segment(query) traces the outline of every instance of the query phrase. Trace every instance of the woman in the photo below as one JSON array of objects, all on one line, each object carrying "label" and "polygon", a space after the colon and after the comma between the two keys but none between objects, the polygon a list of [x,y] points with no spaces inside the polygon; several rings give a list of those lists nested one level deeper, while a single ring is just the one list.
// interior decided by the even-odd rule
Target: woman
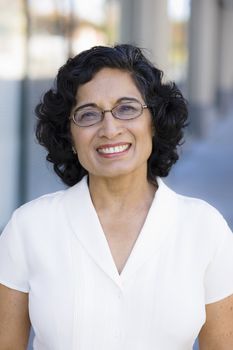
[{"label": "woman", "polygon": [[15,211],[0,239],[0,349],[25,350],[31,323],[35,331],[34,350],[64,350],[68,349],[97,350],[184,350],[191,349],[195,339],[199,333],[200,350],[229,350],[233,348],[233,236],[221,215],[212,207],[203,201],[178,195],[167,187],[160,178],[167,176],[171,167],[178,160],[177,147],[181,142],[187,118],[186,104],[176,85],[162,82],[162,72],[153,66],[143,55],[140,49],[129,45],[118,45],[114,47],[95,47],[82,53],[71,59],[59,70],[55,87],[47,92],[36,110],[38,121],[36,134],[39,142],[48,149],[47,159],[54,164],[54,170],[70,189],[43,196],[25,205]]}]

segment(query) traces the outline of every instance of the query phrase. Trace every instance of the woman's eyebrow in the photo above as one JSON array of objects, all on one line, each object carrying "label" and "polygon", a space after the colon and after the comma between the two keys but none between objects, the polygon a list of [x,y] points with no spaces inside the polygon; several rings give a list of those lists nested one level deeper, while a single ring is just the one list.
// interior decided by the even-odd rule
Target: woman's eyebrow
[{"label": "woman's eyebrow", "polygon": [[74,111],[76,111],[82,108],[89,107],[98,107],[97,104],[93,103],[88,103],[78,106],[77,105],[74,109]]},{"label": "woman's eyebrow", "polygon": [[124,96],[124,97],[119,98],[116,102],[117,103],[118,103],[125,101],[135,101],[139,102],[139,100],[137,98]]}]

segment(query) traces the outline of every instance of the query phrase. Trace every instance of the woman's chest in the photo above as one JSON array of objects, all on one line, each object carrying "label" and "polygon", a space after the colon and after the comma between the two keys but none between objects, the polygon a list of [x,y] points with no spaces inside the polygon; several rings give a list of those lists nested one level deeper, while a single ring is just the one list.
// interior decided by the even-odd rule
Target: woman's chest
[{"label": "woman's chest", "polygon": [[128,259],[139,236],[146,218],[146,210],[145,212],[130,214],[125,213],[121,215],[107,216],[99,216],[101,224],[108,246],[117,269],[120,275]]},{"label": "woman's chest", "polygon": [[139,349],[143,348],[152,349],[163,345],[162,349],[176,349],[175,346],[169,348],[169,344],[176,342],[180,345],[177,349],[188,349],[198,332],[204,320],[203,286],[201,276],[192,268],[188,271],[175,261],[173,256],[166,257],[162,252],[153,256],[129,279],[121,283],[120,277],[115,279],[105,272],[97,262],[82,246],[75,236],[69,243],[65,241],[60,245],[46,252],[43,260],[42,255],[34,256],[35,260],[38,259],[31,276],[30,307],[30,314],[38,344],[46,344],[37,349],[86,349],[121,349],[125,350],[130,348]]}]

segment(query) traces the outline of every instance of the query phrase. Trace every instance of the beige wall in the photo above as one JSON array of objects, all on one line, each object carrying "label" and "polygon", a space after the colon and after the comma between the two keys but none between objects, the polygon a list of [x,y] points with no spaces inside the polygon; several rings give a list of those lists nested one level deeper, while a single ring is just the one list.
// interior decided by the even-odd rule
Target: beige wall
[{"label": "beige wall", "polygon": [[169,24],[167,12],[167,0],[121,0],[121,20],[120,41],[126,43],[131,43],[139,45],[141,47],[148,49],[149,58],[163,70],[167,71],[168,67],[168,63],[169,33]]},{"label": "beige wall", "polygon": [[226,7],[221,10],[220,25],[220,43],[219,48],[220,56],[219,54],[220,59],[219,74],[219,88],[224,91],[233,89],[233,4],[231,9]]},{"label": "beige wall", "polygon": [[197,0],[192,1],[190,25],[189,48],[189,81],[188,88],[189,98],[192,103],[203,105],[210,105],[214,103],[217,80],[218,48],[217,42],[218,34],[218,8],[216,0]]}]

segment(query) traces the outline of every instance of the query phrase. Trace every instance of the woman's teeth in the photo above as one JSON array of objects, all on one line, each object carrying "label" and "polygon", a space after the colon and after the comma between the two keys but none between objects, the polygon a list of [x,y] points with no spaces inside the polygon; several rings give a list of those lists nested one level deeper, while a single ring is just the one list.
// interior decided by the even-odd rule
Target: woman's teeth
[{"label": "woman's teeth", "polygon": [[130,147],[130,144],[126,144],[128,145],[121,145],[112,147],[100,148],[98,150],[99,153],[108,154],[118,153],[122,152],[126,150]]}]

